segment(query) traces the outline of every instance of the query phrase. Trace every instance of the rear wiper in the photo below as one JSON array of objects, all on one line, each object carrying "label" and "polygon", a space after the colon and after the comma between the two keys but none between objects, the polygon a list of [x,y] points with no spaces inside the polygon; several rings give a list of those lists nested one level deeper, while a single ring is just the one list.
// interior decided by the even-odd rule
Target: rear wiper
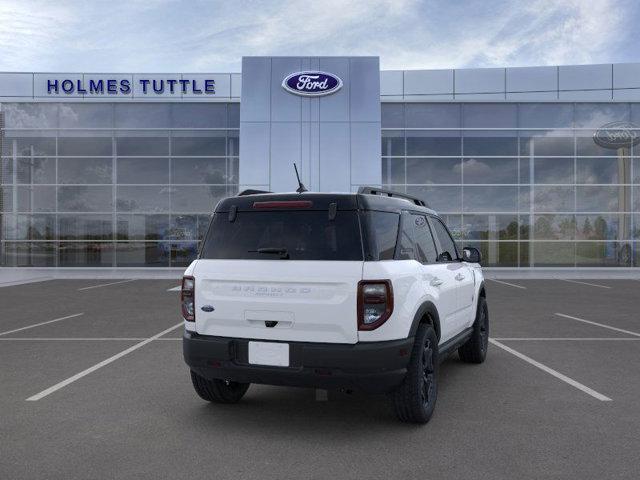
[{"label": "rear wiper", "polygon": [[272,254],[279,254],[281,259],[289,259],[290,257],[288,252],[286,248],[278,247],[266,247],[262,248],[258,248],[257,250],[248,250],[249,253]]}]

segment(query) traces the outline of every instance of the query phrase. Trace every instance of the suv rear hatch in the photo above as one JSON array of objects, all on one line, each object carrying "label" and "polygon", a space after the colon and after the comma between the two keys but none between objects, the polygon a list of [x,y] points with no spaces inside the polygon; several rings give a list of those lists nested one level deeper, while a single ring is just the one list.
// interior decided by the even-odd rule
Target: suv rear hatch
[{"label": "suv rear hatch", "polygon": [[199,334],[241,338],[328,343],[357,343],[357,284],[362,279],[363,251],[358,211],[347,202],[331,202],[324,196],[313,195],[314,200],[306,200],[307,195],[281,197],[257,195],[250,199],[240,197],[224,200],[215,213],[194,271],[196,281],[195,292],[196,330]]}]

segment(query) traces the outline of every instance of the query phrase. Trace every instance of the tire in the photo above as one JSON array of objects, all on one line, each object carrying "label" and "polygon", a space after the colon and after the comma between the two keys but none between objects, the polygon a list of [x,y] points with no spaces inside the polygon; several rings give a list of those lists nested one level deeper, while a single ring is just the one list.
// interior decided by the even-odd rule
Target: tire
[{"label": "tire", "polygon": [[487,353],[489,334],[489,319],[487,303],[485,297],[479,297],[476,318],[473,325],[473,331],[470,339],[457,350],[460,358],[463,362],[479,364],[484,362]]},{"label": "tire", "polygon": [[406,376],[402,384],[391,394],[396,414],[399,420],[404,422],[424,424],[430,420],[436,404],[437,394],[438,346],[437,336],[432,326],[427,324],[421,324],[418,328],[408,367]]},{"label": "tire", "polygon": [[240,383],[216,379],[210,380],[190,371],[192,383],[197,394],[203,399],[214,403],[231,404],[236,403],[244,396],[250,385],[249,383]]}]

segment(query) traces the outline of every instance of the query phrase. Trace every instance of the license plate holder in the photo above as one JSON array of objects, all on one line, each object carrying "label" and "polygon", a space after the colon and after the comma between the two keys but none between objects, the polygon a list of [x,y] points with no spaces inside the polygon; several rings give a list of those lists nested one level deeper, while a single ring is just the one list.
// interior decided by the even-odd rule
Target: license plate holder
[{"label": "license plate holder", "polygon": [[249,364],[256,365],[274,366],[283,367],[289,367],[289,343],[271,342],[248,341],[248,360]]}]

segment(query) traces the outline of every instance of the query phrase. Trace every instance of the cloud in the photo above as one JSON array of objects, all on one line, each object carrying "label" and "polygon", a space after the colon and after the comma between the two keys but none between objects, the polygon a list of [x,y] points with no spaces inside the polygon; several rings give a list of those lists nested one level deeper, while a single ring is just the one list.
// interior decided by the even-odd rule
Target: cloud
[{"label": "cloud", "polygon": [[132,1],[52,2],[5,0],[0,6],[0,70],[116,72],[239,71],[242,55],[379,55],[383,69],[478,67],[637,61],[635,30],[640,8],[634,0],[498,0],[437,1],[399,0],[327,0],[315,2],[309,0],[267,1],[252,0],[226,1],[180,1],[162,0]]}]

